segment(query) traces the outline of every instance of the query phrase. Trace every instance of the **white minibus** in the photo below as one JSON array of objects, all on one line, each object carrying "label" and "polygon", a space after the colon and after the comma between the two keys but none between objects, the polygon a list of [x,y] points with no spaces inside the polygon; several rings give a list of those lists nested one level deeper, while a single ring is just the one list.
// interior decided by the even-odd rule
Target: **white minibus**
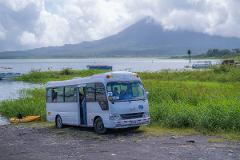
[{"label": "white minibus", "polygon": [[101,134],[106,133],[107,129],[118,128],[131,128],[136,129],[142,125],[146,125],[150,123],[149,109],[147,95],[140,78],[136,73],[121,71],[116,72],[111,72],[99,74],[84,78],[75,78],[71,80],[50,82],[46,84],[46,100],[47,120],[51,122],[55,122],[56,128],[62,128],[63,125],[72,125],[79,126],[94,127],[95,131]]}]

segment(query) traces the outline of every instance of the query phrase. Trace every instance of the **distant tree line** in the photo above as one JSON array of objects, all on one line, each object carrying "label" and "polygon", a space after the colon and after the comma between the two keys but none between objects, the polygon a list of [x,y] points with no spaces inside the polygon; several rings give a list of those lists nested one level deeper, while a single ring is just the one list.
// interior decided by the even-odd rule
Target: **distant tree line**
[{"label": "distant tree line", "polygon": [[240,55],[240,48],[235,48],[237,49],[228,50],[230,49],[210,49],[206,52],[205,56],[210,57],[232,57]]}]

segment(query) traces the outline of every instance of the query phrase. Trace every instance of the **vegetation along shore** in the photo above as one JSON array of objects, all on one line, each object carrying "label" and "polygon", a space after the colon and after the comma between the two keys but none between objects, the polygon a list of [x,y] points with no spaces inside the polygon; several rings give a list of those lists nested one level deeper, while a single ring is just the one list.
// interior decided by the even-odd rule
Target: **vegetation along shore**
[{"label": "vegetation along shore", "polygon": [[[202,131],[221,131],[240,132],[240,69],[225,66],[221,66],[211,70],[201,71],[187,71],[175,72],[171,71],[153,72],[141,72],[139,74],[142,79],[146,89],[149,93],[150,114],[152,120],[152,124],[160,126],[176,128],[193,128]],[[15,116],[19,113],[26,115],[41,115],[43,122],[45,119],[45,88],[38,88],[40,89],[27,90],[23,90],[19,99],[13,100],[5,100],[0,103],[0,113],[7,117]],[[82,77],[104,72],[99,70],[75,70],[65,69],[61,71],[33,72],[17,77],[16,80],[34,83],[40,83],[44,84],[49,81],[56,80],[63,80],[78,77]]]}]

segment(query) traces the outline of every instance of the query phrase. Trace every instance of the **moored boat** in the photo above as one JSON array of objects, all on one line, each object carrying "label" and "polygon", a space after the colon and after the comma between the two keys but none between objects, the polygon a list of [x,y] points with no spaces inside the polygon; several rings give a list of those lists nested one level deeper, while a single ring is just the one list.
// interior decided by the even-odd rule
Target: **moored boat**
[{"label": "moored boat", "polygon": [[199,61],[197,62],[192,64],[192,68],[195,69],[205,69],[211,67],[212,65],[211,61]]},{"label": "moored boat", "polygon": [[8,72],[7,73],[3,72],[5,73],[0,73],[0,79],[6,79],[13,78],[17,77],[21,75],[20,73],[16,73]]},{"label": "moored boat", "polygon": [[88,70],[89,69],[93,69],[106,70],[112,70],[112,66],[106,65],[87,65]]}]

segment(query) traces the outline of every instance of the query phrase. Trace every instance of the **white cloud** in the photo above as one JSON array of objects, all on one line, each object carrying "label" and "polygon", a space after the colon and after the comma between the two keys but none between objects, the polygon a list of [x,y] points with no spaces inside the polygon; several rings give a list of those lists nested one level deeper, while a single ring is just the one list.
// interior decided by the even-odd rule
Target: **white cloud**
[{"label": "white cloud", "polygon": [[2,5],[4,5],[9,8],[16,12],[19,11],[20,11],[26,8],[29,4],[33,4],[40,7],[42,2],[44,1],[41,0],[1,0],[0,3]]},{"label": "white cloud", "polygon": [[22,45],[33,45],[37,42],[36,37],[34,34],[27,31],[24,31],[20,38],[20,41]]},{"label": "white cloud", "polygon": [[202,32],[216,35],[240,37],[240,30],[238,29],[240,25],[240,1],[236,0],[186,0],[182,1],[176,0],[102,0],[63,0],[59,1],[45,0],[0,0],[0,24],[0,51],[8,49],[12,50],[19,49],[25,49],[53,45],[61,45],[69,43],[78,43],[84,41],[94,40],[106,37],[116,33],[139,20],[147,16],[151,16],[166,29],[181,29]]},{"label": "white cloud", "polygon": [[1,24],[0,22],[0,41],[5,39],[6,37],[6,32],[5,34],[6,30],[5,29]]},{"label": "white cloud", "polygon": [[39,19],[36,23],[35,27],[35,31],[37,34],[39,43],[42,45],[46,46],[51,45],[62,45],[67,41],[70,34],[70,27],[69,22],[65,18],[55,14],[53,14],[44,10],[40,13],[40,15]]},{"label": "white cloud", "polygon": [[1,31],[0,32],[0,40],[4,40],[5,38],[5,33]]}]

